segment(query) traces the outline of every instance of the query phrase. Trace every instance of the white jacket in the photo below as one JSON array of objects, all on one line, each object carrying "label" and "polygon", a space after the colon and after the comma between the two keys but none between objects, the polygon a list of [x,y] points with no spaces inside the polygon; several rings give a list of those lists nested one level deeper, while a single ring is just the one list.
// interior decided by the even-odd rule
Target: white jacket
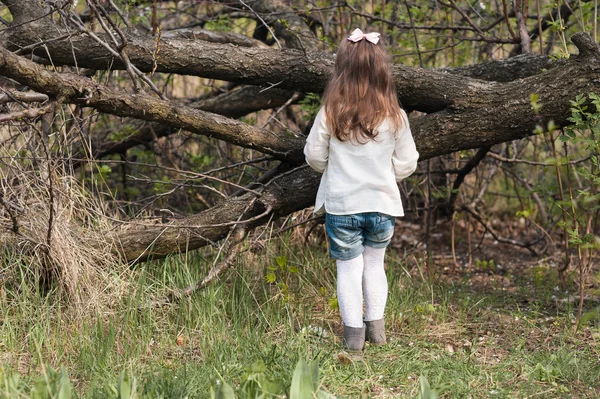
[{"label": "white jacket", "polygon": [[323,173],[316,198],[315,213],[325,212],[337,215],[344,215],[368,212],[378,212],[394,216],[403,216],[404,212],[397,182],[409,176],[415,171],[419,156],[411,133],[406,114],[402,111],[404,119],[401,129],[395,134],[389,120],[385,120],[377,129],[379,133],[375,139],[363,144],[359,144],[348,141],[342,142],[329,133],[324,109],[320,108],[304,148],[307,163],[319,173]]}]

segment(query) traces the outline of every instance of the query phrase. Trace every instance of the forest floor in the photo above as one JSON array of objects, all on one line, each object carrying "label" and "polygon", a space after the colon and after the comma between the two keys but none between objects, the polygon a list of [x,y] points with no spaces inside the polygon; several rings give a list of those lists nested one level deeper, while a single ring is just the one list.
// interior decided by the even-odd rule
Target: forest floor
[{"label": "forest floor", "polygon": [[[335,265],[327,256],[325,242],[304,241],[304,232],[289,231],[266,242],[252,241],[231,270],[205,289],[175,303],[156,306],[157,300],[202,278],[210,268],[217,250],[208,248],[191,254],[143,264],[135,269],[136,281],[102,313],[78,314],[50,295],[26,294],[24,287],[1,286],[0,299],[0,397],[10,397],[10,391],[29,398],[37,382],[49,379],[47,366],[57,369],[63,366],[76,390],[82,397],[119,397],[119,377],[129,376],[139,397],[206,398],[224,380],[243,398],[244,390],[289,389],[294,368],[299,359],[319,362],[321,389],[340,397],[411,398],[419,396],[421,375],[442,398],[600,398],[600,302],[598,292],[600,273],[594,269],[584,304],[585,321],[575,329],[578,296],[572,270],[566,276],[566,289],[562,289],[556,270],[562,258],[535,256],[525,249],[496,242],[492,237],[469,240],[458,234],[456,241],[456,263],[451,253],[449,224],[432,229],[429,262],[418,239],[423,234],[419,226],[401,223],[385,260],[390,289],[386,316],[389,344],[378,347],[366,346],[363,354],[353,355],[341,351],[340,337],[342,328],[335,298]],[[21,376],[16,389],[9,391],[10,377],[18,372]],[[323,236],[319,226],[311,237]],[[16,262],[4,259],[3,268]]]}]

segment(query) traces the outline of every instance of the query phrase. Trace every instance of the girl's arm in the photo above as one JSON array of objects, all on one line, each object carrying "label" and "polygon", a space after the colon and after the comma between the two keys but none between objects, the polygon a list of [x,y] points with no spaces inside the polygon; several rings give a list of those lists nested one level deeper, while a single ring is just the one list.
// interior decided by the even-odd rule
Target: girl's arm
[{"label": "girl's arm", "polygon": [[315,119],[314,123],[307,138],[304,150],[305,157],[307,162],[311,168],[320,173],[324,172],[327,166],[329,154],[329,143],[330,135],[326,123],[324,109],[322,107]]},{"label": "girl's arm", "polygon": [[416,148],[412,135],[406,114],[403,111],[404,116],[403,125],[396,139],[394,152],[392,156],[392,162],[394,169],[396,180],[399,182],[412,174],[416,170],[417,162],[419,158],[419,154]]}]

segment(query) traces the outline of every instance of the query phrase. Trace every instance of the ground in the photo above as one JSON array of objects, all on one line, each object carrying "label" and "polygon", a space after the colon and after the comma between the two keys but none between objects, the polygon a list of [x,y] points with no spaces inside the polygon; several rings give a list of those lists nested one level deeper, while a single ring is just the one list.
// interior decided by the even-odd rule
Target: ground
[{"label": "ground", "polygon": [[[146,263],[134,270],[135,283],[103,313],[76,316],[68,309],[46,297],[18,295],[17,291],[3,290],[0,353],[4,376],[20,372],[24,393],[44,372],[45,366],[64,367],[77,391],[88,397],[114,397],[120,375],[130,375],[136,382],[136,389],[149,397],[205,397],[223,381],[231,385],[242,398],[244,389],[256,378],[279,383],[283,391],[289,388],[293,371],[299,359],[318,362],[322,389],[341,397],[417,397],[423,375],[442,398],[595,398],[600,396],[600,321],[597,316],[599,301],[592,286],[586,295],[584,310],[587,319],[576,329],[577,295],[573,269],[567,275],[567,289],[562,289],[555,269],[561,256],[533,256],[526,250],[484,239],[468,260],[468,241],[458,228],[456,234],[456,265],[452,257],[449,224],[441,224],[432,231],[430,261],[421,246],[411,248],[410,241],[422,234],[420,226],[400,223],[386,260],[390,292],[386,316],[389,344],[381,347],[367,346],[362,355],[350,355],[340,350],[341,323],[335,300],[334,263],[328,258],[319,225],[306,241],[307,230],[288,230],[278,235],[268,231],[250,242],[236,264],[211,286],[179,302],[156,306],[172,289],[185,287],[207,274],[217,250],[209,248],[194,253]],[[478,242],[473,231],[472,249]],[[590,280],[599,278],[595,269]]]}]

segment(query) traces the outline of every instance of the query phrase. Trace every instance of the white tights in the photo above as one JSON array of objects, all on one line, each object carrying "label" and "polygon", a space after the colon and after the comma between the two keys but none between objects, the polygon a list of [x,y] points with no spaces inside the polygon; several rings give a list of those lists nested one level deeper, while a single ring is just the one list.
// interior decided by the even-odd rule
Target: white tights
[{"label": "white tights", "polygon": [[362,254],[348,261],[337,260],[337,290],[338,302],[344,326],[359,328],[363,327],[363,291],[365,303],[365,315],[364,320],[369,321],[382,319],[384,315],[388,291],[387,279],[384,269],[384,262],[385,248],[376,248],[365,246]]}]

